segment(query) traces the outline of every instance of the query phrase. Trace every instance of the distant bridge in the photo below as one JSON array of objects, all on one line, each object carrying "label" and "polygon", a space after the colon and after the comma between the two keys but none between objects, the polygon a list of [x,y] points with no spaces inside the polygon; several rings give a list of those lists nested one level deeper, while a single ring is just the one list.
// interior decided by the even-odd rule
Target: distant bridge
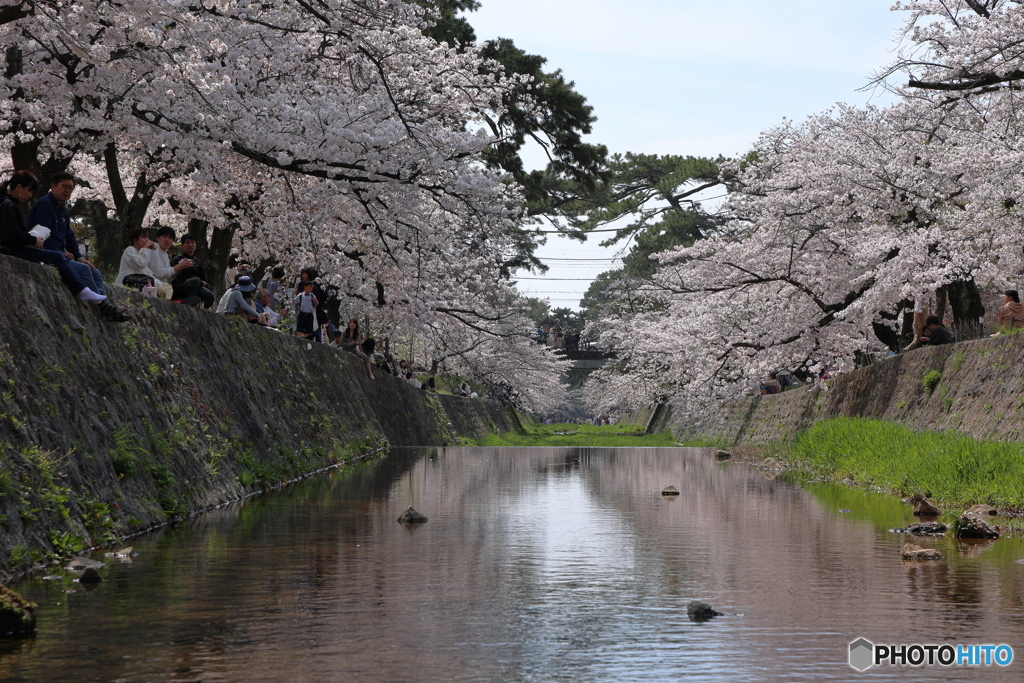
[{"label": "distant bridge", "polygon": [[572,369],[590,370],[597,369],[603,366],[608,360],[617,358],[617,352],[613,351],[589,350],[582,350],[568,351],[564,349],[556,349],[555,353],[559,356],[567,359],[573,362]]}]

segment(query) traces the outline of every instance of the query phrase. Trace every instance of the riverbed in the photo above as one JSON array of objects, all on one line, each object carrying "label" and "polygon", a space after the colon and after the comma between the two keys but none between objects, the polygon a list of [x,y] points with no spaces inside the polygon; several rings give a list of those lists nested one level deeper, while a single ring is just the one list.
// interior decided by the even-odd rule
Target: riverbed
[{"label": "riverbed", "polygon": [[[726,681],[850,680],[864,678],[847,663],[849,643],[861,637],[878,644],[1024,644],[1024,546],[1018,538],[974,543],[942,538],[916,541],[945,553],[940,562],[906,563],[899,559],[905,537],[888,531],[911,523],[910,507],[889,497],[827,485],[803,486],[739,463],[719,463],[702,449],[446,448],[393,451],[380,460],[333,472],[130,541],[138,554],[127,562],[101,556],[103,582],[88,590],[69,577],[28,579],[11,586],[37,604],[38,636],[0,646],[0,680],[255,681],[666,681],[685,677]],[[1024,660],[1004,667],[872,667],[870,680],[1006,680],[1024,678]],[[724,615],[703,623],[689,621],[685,607],[693,599],[707,602]],[[403,526],[395,520],[410,505],[430,518],[424,525]],[[677,498],[660,495],[667,485],[680,489]]]}]

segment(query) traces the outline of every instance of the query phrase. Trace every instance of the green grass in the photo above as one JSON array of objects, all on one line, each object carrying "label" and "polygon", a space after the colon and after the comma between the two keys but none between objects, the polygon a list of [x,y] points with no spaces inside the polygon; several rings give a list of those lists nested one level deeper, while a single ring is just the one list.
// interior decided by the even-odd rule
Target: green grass
[{"label": "green grass", "polygon": [[[463,439],[462,444],[486,447],[502,447],[506,446],[525,447],[670,447],[677,445],[670,431],[645,436],[643,426],[629,425],[610,425],[598,427],[591,425],[560,424],[546,425],[540,423],[526,425],[526,433],[509,432],[489,435],[481,439]],[[567,432],[567,434],[556,434],[556,432]]]},{"label": "green grass", "polygon": [[1024,444],[976,440],[951,433],[916,432],[901,426],[881,421],[857,418],[839,418],[820,422],[798,436],[791,444],[779,446],[782,455],[790,461],[836,480],[848,479],[862,485],[876,486],[901,495],[920,493],[947,504],[964,505],[982,503],[1020,508],[1024,506]]}]

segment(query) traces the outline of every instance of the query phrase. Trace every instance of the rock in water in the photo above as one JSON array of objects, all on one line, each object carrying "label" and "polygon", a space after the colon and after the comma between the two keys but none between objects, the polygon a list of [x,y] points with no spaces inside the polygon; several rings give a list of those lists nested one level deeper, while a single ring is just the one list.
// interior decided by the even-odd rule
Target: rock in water
[{"label": "rock in water", "polygon": [[687,613],[690,620],[699,622],[708,620],[716,616],[721,616],[722,613],[715,611],[709,604],[699,601],[691,601],[687,607]]},{"label": "rock in water", "polygon": [[993,506],[985,504],[978,504],[980,505],[975,505],[967,509],[967,512],[975,513],[980,516],[998,516],[998,510]]},{"label": "rock in water", "polygon": [[917,503],[913,512],[914,516],[937,516],[941,514],[941,510],[936,507],[936,506],[926,499],[920,499]]},{"label": "rock in water", "polygon": [[901,554],[902,559],[907,560],[939,560],[943,558],[942,553],[935,549],[925,549],[918,545],[907,543],[902,547]]},{"label": "rock in water", "polygon": [[96,568],[90,567],[84,571],[78,581],[83,584],[93,584],[101,582],[102,578]]},{"label": "rock in water", "polygon": [[34,605],[6,587],[0,584],[0,637],[21,637],[34,635],[36,628],[36,623],[33,611]]},{"label": "rock in water", "polygon": [[724,450],[716,450],[715,456],[718,461],[722,461],[731,459],[733,457],[732,453]]},{"label": "rock in water", "polygon": [[428,521],[427,517],[420,513],[410,506],[398,519],[397,521],[404,524],[410,524],[423,523]]},{"label": "rock in water", "polygon": [[905,530],[906,533],[914,535],[932,535],[945,534],[947,530],[947,526],[939,522],[922,522],[909,525]]},{"label": "rock in water", "polygon": [[97,569],[105,566],[104,563],[87,557],[78,557],[73,559],[69,562],[68,569],[73,572],[78,572],[83,571],[89,568]]},{"label": "rock in water", "polygon": [[674,486],[669,486],[662,490],[661,495],[666,496],[676,496],[680,495],[679,490]]},{"label": "rock in water", "polygon": [[999,533],[996,529],[986,522],[976,513],[969,510],[963,513],[954,527],[954,535],[958,538],[999,538]]}]

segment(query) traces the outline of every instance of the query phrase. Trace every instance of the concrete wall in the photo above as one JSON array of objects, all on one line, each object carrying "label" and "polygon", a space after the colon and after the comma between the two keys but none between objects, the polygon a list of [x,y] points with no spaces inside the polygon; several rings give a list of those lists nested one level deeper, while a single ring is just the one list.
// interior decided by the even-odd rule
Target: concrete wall
[{"label": "concrete wall", "polygon": [[[749,397],[725,405],[717,416],[702,425],[671,417],[669,424],[680,439],[696,438],[719,439],[734,445],[754,445],[789,439],[818,420],[836,417],[853,416],[887,420],[921,431],[951,431],[981,439],[1020,441],[1024,436],[1024,335],[1012,335],[912,351],[876,363],[830,380],[828,388],[823,390],[798,389],[774,396]],[[924,379],[931,373],[938,373],[938,379],[927,387]]]},{"label": "concrete wall", "polygon": [[89,306],[75,302],[51,268],[0,256],[0,522],[0,577],[59,552],[97,544],[217,505],[388,446],[429,446],[455,443],[458,437],[521,429],[516,413],[494,402],[421,392],[394,377],[369,380],[354,356],[230,318],[114,288],[113,298],[135,314],[135,320],[121,325],[103,322]]}]

